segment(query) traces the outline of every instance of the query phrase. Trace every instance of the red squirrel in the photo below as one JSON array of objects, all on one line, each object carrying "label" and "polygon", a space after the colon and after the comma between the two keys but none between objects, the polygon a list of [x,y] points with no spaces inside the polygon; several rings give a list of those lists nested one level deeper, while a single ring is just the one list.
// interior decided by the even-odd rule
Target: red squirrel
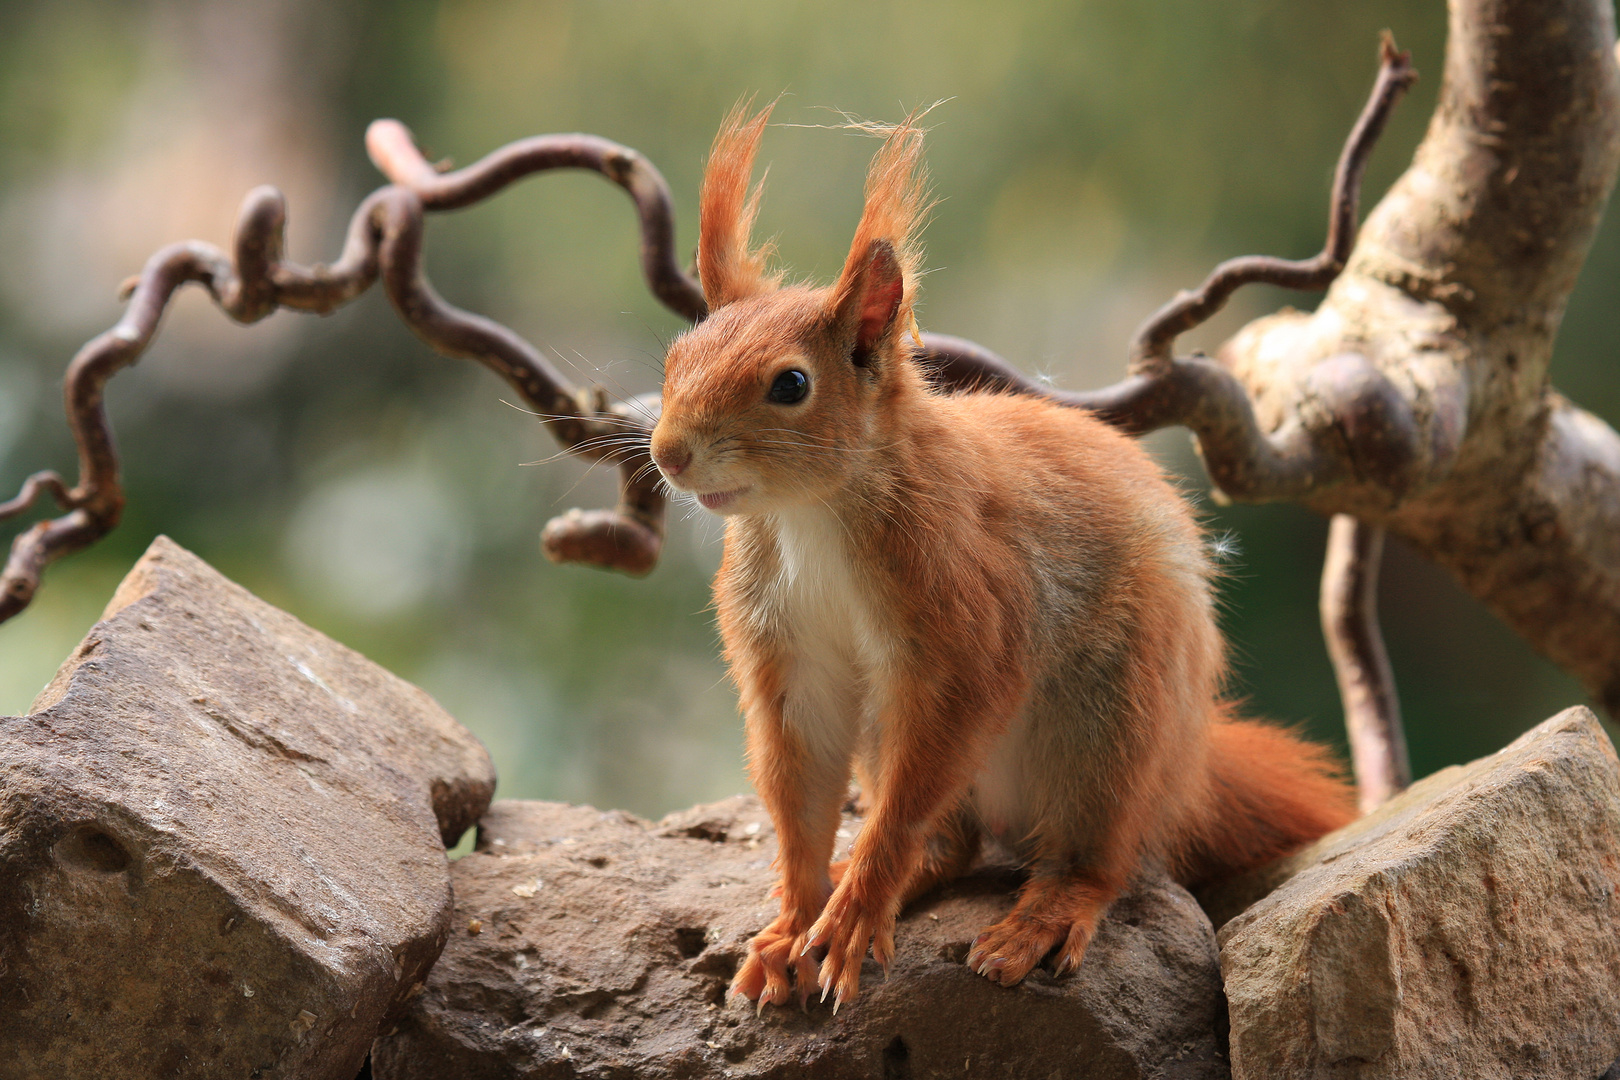
[{"label": "red squirrel", "polygon": [[[1140,445],[1083,411],[1010,393],[943,393],[931,387],[911,346],[926,187],[921,168],[922,130],[911,120],[892,128],[869,169],[864,210],[840,278],[829,288],[785,283],[748,239],[760,196],[749,179],[770,108],[751,116],[740,105],[717,135],[702,183],[697,268],[712,314],[669,346],[651,455],[669,485],[725,519],[724,558],[713,587],[726,656],[745,714],[750,774],[778,830],[781,913],[752,940],[731,989],[763,1005],[832,990],[835,1009],[855,996],[866,950],[887,970],[898,912],[911,898],[968,870],[987,835],[1015,854],[1030,871],[1010,914],[978,936],[966,960],[971,970],[1009,986],[1052,953],[1058,974],[1077,968],[1107,907],[1149,860],[1190,885],[1249,867],[1296,849],[1354,817],[1354,795],[1326,750],[1279,728],[1237,717],[1220,695],[1226,660],[1215,618],[1209,542],[1186,502]],[[852,768],[870,805],[847,862],[829,866]]]}]

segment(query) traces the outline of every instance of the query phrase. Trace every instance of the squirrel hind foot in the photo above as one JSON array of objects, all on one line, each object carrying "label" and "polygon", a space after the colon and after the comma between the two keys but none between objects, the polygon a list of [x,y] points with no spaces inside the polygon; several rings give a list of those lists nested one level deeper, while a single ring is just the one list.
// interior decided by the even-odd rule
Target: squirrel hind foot
[{"label": "squirrel hind foot", "polygon": [[975,940],[965,961],[970,970],[1002,985],[1011,986],[1020,982],[1054,949],[1053,972],[1062,976],[1079,967],[1101,918],[1117,894],[1119,888],[1101,884],[1089,877],[1077,876],[1037,877],[1026,883],[1013,910],[1003,920],[985,929]]}]

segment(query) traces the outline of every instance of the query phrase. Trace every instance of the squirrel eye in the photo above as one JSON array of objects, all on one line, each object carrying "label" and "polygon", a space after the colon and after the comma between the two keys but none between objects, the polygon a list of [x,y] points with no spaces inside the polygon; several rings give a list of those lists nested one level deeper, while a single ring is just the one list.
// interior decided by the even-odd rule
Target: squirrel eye
[{"label": "squirrel eye", "polygon": [[793,404],[802,400],[808,392],[809,379],[805,373],[796,369],[791,369],[776,376],[767,395],[771,402],[782,404]]}]

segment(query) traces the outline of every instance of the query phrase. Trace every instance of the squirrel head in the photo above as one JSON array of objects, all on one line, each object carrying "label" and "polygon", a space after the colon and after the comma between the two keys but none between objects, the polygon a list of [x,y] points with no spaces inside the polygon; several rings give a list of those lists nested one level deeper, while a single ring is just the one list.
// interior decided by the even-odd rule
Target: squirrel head
[{"label": "squirrel head", "polygon": [[731,112],[717,137],[706,168],[700,202],[698,269],[711,314],[672,344],[666,354],[661,416],[652,434],[651,455],[671,488],[695,494],[704,507],[721,514],[757,513],[825,498],[846,487],[883,442],[901,398],[925,391],[907,339],[915,334],[913,304],[922,254],[914,236],[926,211],[926,186],[919,164],[923,132],[911,118],[889,129],[867,177],[865,208],[840,277],[831,287],[783,286],[780,274],[767,271],[768,245],[751,249],[749,237],[762,187],[748,188],[755,156],[771,107],[749,117],[744,104]]}]

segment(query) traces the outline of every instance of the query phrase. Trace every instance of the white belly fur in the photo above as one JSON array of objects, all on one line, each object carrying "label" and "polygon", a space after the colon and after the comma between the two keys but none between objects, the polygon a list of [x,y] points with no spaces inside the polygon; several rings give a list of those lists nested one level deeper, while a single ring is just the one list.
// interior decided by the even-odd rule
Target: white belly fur
[{"label": "white belly fur", "polygon": [[[777,514],[777,536],[781,567],[769,608],[781,631],[791,641],[793,661],[787,682],[784,721],[796,729],[813,755],[848,760],[860,744],[874,751],[892,656],[891,638],[880,629],[868,592],[857,577],[847,553],[849,540],[833,513],[817,506]],[[1028,831],[1025,753],[1026,710],[1022,710],[995,744],[974,781],[971,799],[982,824],[999,840],[1013,840]]]},{"label": "white belly fur", "polygon": [[796,508],[776,514],[781,571],[772,591],[779,628],[790,641],[793,660],[787,679],[785,721],[796,728],[812,753],[850,757],[860,736],[875,727],[885,688],[890,646],[873,615],[873,606],[848,557],[848,540],[841,522],[829,511],[819,506]]}]

